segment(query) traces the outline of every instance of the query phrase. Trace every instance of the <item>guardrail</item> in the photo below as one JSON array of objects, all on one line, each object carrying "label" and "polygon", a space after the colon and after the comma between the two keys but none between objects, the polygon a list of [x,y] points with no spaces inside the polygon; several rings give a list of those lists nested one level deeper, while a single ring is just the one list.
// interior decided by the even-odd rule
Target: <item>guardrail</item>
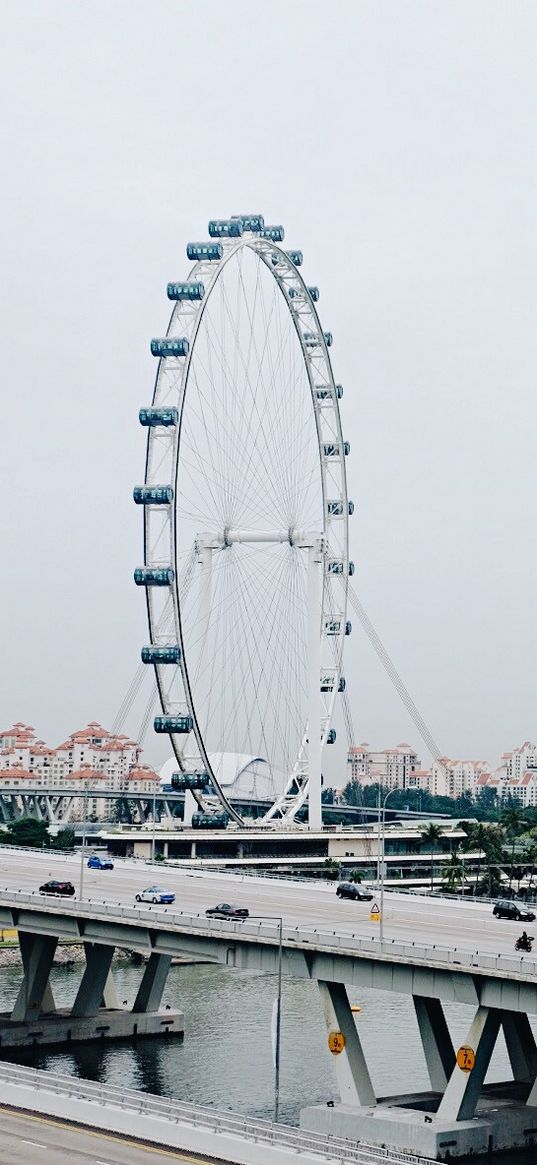
[{"label": "guardrail", "polygon": [[[408,962],[429,967],[433,964],[468,973],[487,973],[534,981],[537,974],[537,962],[523,957],[513,957],[503,954],[488,954],[436,944],[427,944],[359,936],[352,933],[284,926],[282,930],[282,944],[290,950],[310,947],[319,951],[359,957],[374,957],[377,961]],[[96,920],[113,921],[120,925],[127,923],[161,925],[162,930],[196,933],[203,932],[205,936],[257,942],[272,946],[279,944],[279,927],[276,922],[220,919],[170,909],[166,906],[133,906],[90,899],[80,903],[72,899],[47,900],[36,891],[28,893],[15,892],[6,887],[0,891],[0,903],[15,909],[26,906],[53,915],[60,913]]]},{"label": "guardrail", "polygon": [[[85,1100],[108,1109],[130,1110],[140,1116],[152,1116],[175,1125],[182,1124],[206,1130],[216,1135],[228,1134],[242,1139],[288,1149],[295,1154],[310,1153],[318,1154],[320,1161],[334,1160],[351,1165],[435,1165],[429,1158],[422,1158],[399,1150],[376,1146],[365,1142],[351,1142],[342,1138],[304,1132],[298,1128],[209,1108],[114,1086],[75,1079],[70,1076],[11,1064],[0,1066],[0,1080],[39,1092],[51,1092],[69,1099]],[[218,1153],[217,1142],[214,1151]]]}]

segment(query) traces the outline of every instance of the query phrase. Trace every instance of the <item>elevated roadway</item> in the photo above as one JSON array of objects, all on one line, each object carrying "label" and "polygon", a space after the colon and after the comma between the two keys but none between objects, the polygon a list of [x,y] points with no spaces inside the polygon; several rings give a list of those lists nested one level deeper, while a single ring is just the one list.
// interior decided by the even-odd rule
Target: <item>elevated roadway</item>
[{"label": "elevated roadway", "polygon": [[[371,921],[369,904],[337,899],[335,883],[314,884],[248,876],[183,870],[116,859],[114,871],[92,871],[85,866],[83,880],[85,902],[134,907],[136,893],[150,885],[161,885],[176,892],[174,911],[204,915],[206,908],[220,901],[231,901],[247,907],[252,915],[281,915],[284,927],[296,927],[370,939],[378,938],[379,924]],[[491,904],[388,893],[385,897],[384,926],[385,941],[415,942],[428,947],[435,945],[473,954],[514,956],[514,941],[522,929],[521,924],[493,918]],[[72,880],[79,896],[80,857],[10,849],[0,847],[0,890],[30,893],[38,890],[39,885],[50,878]],[[59,901],[40,897],[41,904]],[[153,907],[154,912],[162,911],[163,907]],[[517,965],[525,964],[517,957]]]}]

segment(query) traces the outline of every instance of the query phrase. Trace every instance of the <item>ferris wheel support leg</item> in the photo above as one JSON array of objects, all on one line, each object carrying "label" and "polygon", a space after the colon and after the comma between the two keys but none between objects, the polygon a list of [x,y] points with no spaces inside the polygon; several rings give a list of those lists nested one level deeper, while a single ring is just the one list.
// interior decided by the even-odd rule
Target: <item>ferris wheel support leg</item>
[{"label": "ferris wheel support leg", "polygon": [[320,633],[320,623],[323,555],[321,546],[317,544],[308,548],[308,670],[309,684],[308,707],[308,822],[310,830],[320,830],[322,826],[321,781],[321,720],[320,687],[321,654]]}]

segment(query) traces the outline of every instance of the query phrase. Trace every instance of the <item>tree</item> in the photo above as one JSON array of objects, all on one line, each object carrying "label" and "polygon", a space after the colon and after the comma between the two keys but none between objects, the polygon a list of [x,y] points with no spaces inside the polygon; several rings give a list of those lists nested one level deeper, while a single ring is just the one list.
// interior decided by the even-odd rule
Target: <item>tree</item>
[{"label": "tree", "polygon": [[64,827],[58,831],[58,834],[51,840],[51,848],[66,850],[72,850],[75,846],[75,831],[70,827]]},{"label": "tree", "polygon": [[10,844],[18,846],[36,848],[48,848],[50,844],[50,838],[46,822],[27,817],[28,818],[21,818],[10,823],[8,831],[3,837],[4,844]]},{"label": "tree", "polygon": [[112,820],[117,823],[133,824],[133,820],[132,811],[129,802],[126,798],[119,797],[116,801],[112,803],[111,814]]},{"label": "tree", "polygon": [[518,805],[511,803],[504,810],[502,814],[501,821],[506,833],[507,837],[511,842],[510,874],[509,883],[509,891],[511,891],[513,873],[514,857],[516,840],[527,823]]},{"label": "tree", "polygon": [[339,863],[332,858],[326,858],[324,862],[325,876],[330,880],[337,880],[339,876]]},{"label": "tree", "polygon": [[438,843],[442,837],[442,831],[440,826],[431,822],[427,827],[421,830],[421,836],[424,842],[430,846],[431,862],[431,893],[434,889],[434,848]]},{"label": "tree", "polygon": [[442,870],[443,883],[446,889],[450,892],[454,893],[461,890],[464,884],[464,868],[457,851],[455,850],[451,853],[449,864]]}]

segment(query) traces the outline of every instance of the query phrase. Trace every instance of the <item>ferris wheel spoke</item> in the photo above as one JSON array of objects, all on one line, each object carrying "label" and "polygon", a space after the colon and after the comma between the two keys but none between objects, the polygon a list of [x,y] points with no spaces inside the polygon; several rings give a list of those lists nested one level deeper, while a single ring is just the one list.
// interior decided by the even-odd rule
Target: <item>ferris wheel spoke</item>
[{"label": "ferris wheel spoke", "polygon": [[[250,427],[252,427],[254,418],[260,421],[260,433],[266,448],[273,448],[277,457],[279,453],[280,482],[285,481],[286,467],[286,443],[282,433],[279,440],[273,426],[281,420],[281,393],[276,394],[276,382],[277,370],[269,363],[267,382],[262,375],[262,363],[254,343],[254,348],[258,362],[259,374],[252,397],[252,405],[249,418]],[[259,299],[268,332],[271,325],[273,317],[278,318],[275,299],[271,307],[270,315],[267,321],[263,295]],[[254,467],[256,456],[260,452],[258,442],[254,441],[251,445],[248,468]],[[279,350],[279,362],[283,363],[285,345],[281,344]],[[273,403],[277,395],[277,407],[272,409],[272,423],[269,407]],[[270,345],[264,345],[263,358],[270,353]],[[292,331],[288,330],[287,343],[289,343]],[[280,512],[282,509],[282,494],[279,498]],[[267,431],[266,416],[269,420],[270,427]],[[259,403],[259,391],[260,389],[262,398]]]},{"label": "ferris wheel spoke", "polygon": [[[267,437],[263,417],[258,410],[256,415],[258,423],[257,429],[253,425],[253,412],[248,417],[241,401],[239,405],[239,410],[242,414],[242,419],[247,421],[242,430],[244,435],[243,444],[244,452],[248,451],[246,466],[247,471],[253,466],[258,478],[261,476],[260,470],[263,466],[267,450],[270,446],[267,442]],[[273,498],[275,513],[279,513],[281,509],[280,500],[277,490],[277,480],[266,480],[266,474],[263,478],[263,486],[268,488]],[[240,351],[240,342],[236,345],[240,353],[242,368],[246,372],[244,360]],[[245,385],[252,391],[249,379],[246,374]],[[248,497],[249,482],[245,481],[245,493]],[[217,352],[217,359],[222,359]]]},{"label": "ferris wheel spoke", "polygon": [[[267,431],[265,417],[270,416],[269,407],[274,399],[274,381],[265,382],[264,366],[263,361],[269,346],[266,339],[263,349],[262,358],[260,358],[255,340],[255,330],[251,328],[252,345],[257,361],[257,376],[253,386],[249,374],[249,368],[243,356],[239,338],[237,337],[242,366],[246,375],[246,384],[250,390],[252,400],[250,412],[247,421],[248,430],[252,435],[252,439],[249,445],[249,468],[255,463],[255,458],[261,451],[260,440],[262,444],[264,453],[270,446],[271,433]],[[274,445],[274,452],[278,456],[279,446]],[[230,317],[230,310],[226,299],[227,313]],[[277,504],[281,510],[281,503],[278,495]],[[260,393],[262,398],[260,404],[259,399]],[[262,294],[259,302],[263,302]],[[255,419],[257,428],[253,423]]]},{"label": "ferris wheel spoke", "polygon": [[[235,444],[235,448],[239,461],[236,465],[236,478],[237,484],[234,491],[232,490],[228,496],[232,499],[234,504],[242,484],[241,479],[240,455],[241,449],[236,438],[233,438]],[[225,434],[227,431],[227,427],[225,419],[226,413],[225,407],[223,405],[218,412],[216,407],[212,406],[216,420],[219,416],[225,418],[219,422],[219,426]],[[215,350],[215,359],[220,366],[222,365],[221,354]],[[259,474],[259,483],[266,487],[267,483]],[[206,393],[203,399],[208,400]],[[201,367],[203,368],[202,360],[200,360]],[[219,440],[219,446],[221,449],[221,443]],[[229,483],[226,488],[229,490]]]},{"label": "ferris wheel spoke", "polygon": [[[271,750],[263,727],[263,739],[266,752],[266,758],[274,768],[276,747],[279,742],[285,761],[285,743],[278,718],[277,702],[266,682],[265,668],[267,658],[262,656],[258,639],[259,629],[257,621],[253,617],[250,607],[244,603],[244,611],[248,626],[249,634],[249,640],[253,648],[252,654],[249,658],[249,668],[255,701],[252,700],[252,707],[248,721],[249,727],[253,717],[254,705],[259,706],[259,695],[262,683],[266,688],[266,701],[262,713],[261,722],[263,726],[268,723],[268,716],[272,714],[274,731],[273,746]],[[267,614],[267,625],[269,629],[269,636],[274,633],[278,609],[275,601]],[[241,597],[245,596],[242,590]]]},{"label": "ferris wheel spoke", "polygon": [[[243,488],[243,484],[241,476],[240,453],[241,453],[240,444],[237,437],[233,437],[233,456],[229,456],[228,463],[229,467],[235,470],[235,482],[233,482],[229,474],[225,475],[225,487],[222,481],[222,487],[227,499],[233,498],[235,502],[235,496],[240,494]],[[217,433],[227,433],[228,427],[225,422],[221,425],[209,428],[206,418],[204,418],[204,426],[207,438],[208,448],[211,441],[222,449],[222,443]],[[258,473],[258,484],[263,490],[266,483],[264,478]],[[207,396],[199,388],[198,395],[202,402],[208,402]],[[228,510],[222,512],[229,515],[236,508],[230,504]],[[264,510],[268,517],[273,522],[274,518],[264,506]],[[228,524],[223,519],[223,525]],[[218,472],[220,481],[220,470]]]}]

